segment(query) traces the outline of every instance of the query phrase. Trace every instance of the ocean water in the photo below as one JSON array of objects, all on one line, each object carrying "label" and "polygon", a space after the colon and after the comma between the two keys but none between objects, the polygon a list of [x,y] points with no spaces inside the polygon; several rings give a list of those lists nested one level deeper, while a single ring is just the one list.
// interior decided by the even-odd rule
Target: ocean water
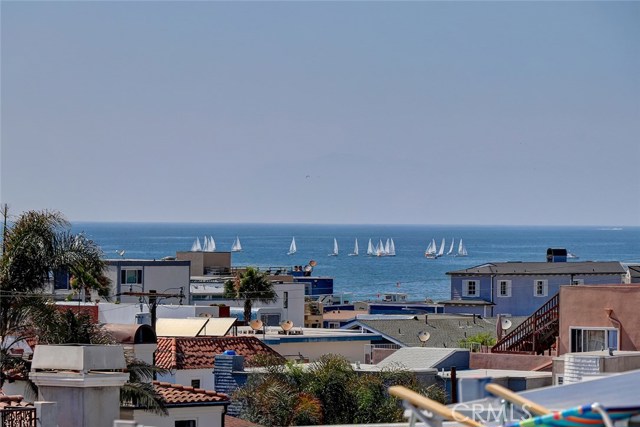
[{"label": "ocean water", "polygon": [[[358,299],[376,299],[380,294],[388,292],[405,292],[415,301],[430,298],[434,300],[448,299],[450,295],[450,281],[445,272],[472,267],[489,262],[516,261],[545,261],[546,249],[550,247],[562,247],[579,256],[579,261],[616,261],[640,263],[640,227],[519,227],[473,226],[384,225],[221,224],[137,223],[82,223],[73,223],[73,232],[83,232],[102,247],[106,258],[118,258],[117,250],[126,250],[125,258],[154,259],[175,255],[176,251],[189,250],[196,237],[213,236],[218,251],[229,251],[237,235],[241,241],[244,251],[232,253],[233,266],[256,266],[260,267],[306,265],[311,259],[317,262],[313,275],[334,277],[334,289],[335,293],[350,292]],[[457,251],[458,240],[462,238],[469,255],[465,257],[446,256],[436,259],[425,259],[424,252],[432,238],[440,245],[441,239],[446,238],[445,254],[453,237]],[[375,243],[381,239],[394,238],[396,257],[366,257],[365,253],[369,237]],[[296,236],[297,254],[287,255],[291,239]],[[333,238],[338,240],[340,252],[338,257],[327,256],[333,251]],[[350,257],[356,237],[359,243],[360,257]]]}]

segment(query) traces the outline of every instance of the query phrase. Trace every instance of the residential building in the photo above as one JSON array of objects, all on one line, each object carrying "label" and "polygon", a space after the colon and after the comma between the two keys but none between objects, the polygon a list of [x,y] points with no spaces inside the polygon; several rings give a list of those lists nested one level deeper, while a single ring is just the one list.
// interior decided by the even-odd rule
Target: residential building
[{"label": "residential building", "polygon": [[[447,273],[451,278],[451,301],[442,302],[447,313],[460,312],[483,314],[489,309],[491,315],[506,314],[514,316],[528,316],[552,296],[557,293],[562,285],[621,284],[626,276],[626,271],[619,262],[500,262],[480,265],[462,270],[452,271]],[[465,302],[470,305],[462,306]]]},{"label": "residential building", "polygon": [[[171,301],[178,303],[182,300],[186,305],[190,299],[189,291],[190,275],[190,260],[146,260],[124,259],[112,259],[107,261],[106,275],[110,279],[112,290],[111,294],[115,296],[114,300],[118,302],[125,302],[134,303],[139,302],[141,296],[136,294],[143,294],[154,291],[162,295],[174,295],[170,298],[164,297],[164,303]],[[124,295],[130,293],[135,295]]]},{"label": "residential building", "polygon": [[215,356],[223,353],[228,350],[234,351],[238,355],[244,356],[248,363],[258,355],[268,356],[284,360],[278,353],[255,337],[251,336],[232,337],[159,337],[155,360],[156,365],[169,371],[166,375],[158,375],[158,380],[165,382],[210,390],[214,390],[213,370],[215,363]]},{"label": "residential building", "polygon": [[121,418],[125,420],[135,420],[138,424],[146,426],[163,427],[224,427],[226,408],[231,403],[228,395],[200,388],[158,381],[154,381],[153,386],[164,402],[168,415],[158,415],[142,409],[127,407],[121,407]]}]

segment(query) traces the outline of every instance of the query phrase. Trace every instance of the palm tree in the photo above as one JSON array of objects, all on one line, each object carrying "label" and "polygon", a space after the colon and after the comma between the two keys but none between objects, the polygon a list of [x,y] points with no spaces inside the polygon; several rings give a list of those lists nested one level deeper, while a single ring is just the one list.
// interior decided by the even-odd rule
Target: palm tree
[{"label": "palm tree", "polygon": [[248,267],[245,271],[237,275],[234,280],[229,280],[225,282],[224,291],[224,296],[228,298],[244,300],[244,319],[247,324],[251,319],[252,304],[256,301],[267,303],[275,302],[278,299],[272,283],[265,274],[253,267]]},{"label": "palm tree", "polygon": [[[2,253],[0,259],[0,371],[16,363],[9,351],[14,345],[33,334],[33,324],[43,317],[49,297],[44,291],[53,278],[54,272],[62,271],[93,278],[82,281],[82,285],[88,289],[96,289],[101,294],[105,295],[105,287],[108,283],[104,274],[105,265],[100,249],[95,243],[81,235],[73,235],[70,231],[70,225],[60,212],[46,211],[29,211],[22,214],[7,226],[8,213],[5,205],[2,211],[4,218]],[[3,380],[0,376],[0,387]]]}]

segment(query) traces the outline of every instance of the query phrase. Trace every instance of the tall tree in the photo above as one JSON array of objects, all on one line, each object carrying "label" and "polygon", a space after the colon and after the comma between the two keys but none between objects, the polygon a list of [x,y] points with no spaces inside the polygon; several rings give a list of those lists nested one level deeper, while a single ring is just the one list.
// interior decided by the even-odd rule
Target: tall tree
[{"label": "tall tree", "polygon": [[257,301],[264,303],[276,302],[277,296],[272,283],[268,278],[267,274],[261,272],[253,267],[248,267],[243,273],[238,274],[234,280],[229,280],[225,282],[224,295],[226,298],[239,299],[244,300],[244,320],[248,323],[251,319],[251,314],[253,303]]},{"label": "tall tree", "polygon": [[0,260],[0,371],[18,362],[12,358],[10,350],[15,344],[33,335],[34,325],[44,317],[51,297],[44,292],[52,280],[55,272],[63,271],[83,276],[82,286],[88,289],[95,289],[102,294],[107,294],[105,287],[109,285],[104,274],[105,265],[100,248],[92,241],[81,235],[72,235],[70,225],[60,212],[46,211],[29,211],[22,214],[14,221],[7,221],[8,213],[6,206],[2,211],[4,218],[3,234],[2,253]]}]

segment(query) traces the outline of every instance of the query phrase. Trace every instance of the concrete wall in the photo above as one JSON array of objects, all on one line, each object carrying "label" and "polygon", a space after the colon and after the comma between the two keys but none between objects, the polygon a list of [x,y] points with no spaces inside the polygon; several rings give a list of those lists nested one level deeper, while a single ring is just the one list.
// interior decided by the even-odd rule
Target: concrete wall
[{"label": "concrete wall", "polygon": [[515,354],[488,353],[470,353],[470,369],[495,369],[518,370],[533,370],[545,364],[552,362],[554,356],[525,355]]},{"label": "concrete wall", "polygon": [[78,387],[54,387],[39,385],[39,401],[53,401],[57,403],[58,411],[58,426],[76,426],[111,427],[114,419],[118,419],[120,402],[119,395],[119,387],[82,388]]},{"label": "concrete wall", "polygon": [[[558,354],[563,354],[570,351],[571,341],[570,331],[572,327],[590,327],[617,328],[619,332],[619,350],[623,351],[640,350],[640,309],[640,286],[634,285],[609,285],[605,286],[570,286],[562,287],[560,293],[560,330]],[[605,309],[611,309],[611,319]]]},{"label": "concrete wall", "polygon": [[175,422],[179,420],[195,420],[198,427],[223,427],[224,408],[222,405],[212,406],[194,406],[190,407],[178,407],[169,409],[169,416],[161,416],[139,410],[134,410],[134,418],[136,422],[144,426],[165,427],[175,427]]}]

